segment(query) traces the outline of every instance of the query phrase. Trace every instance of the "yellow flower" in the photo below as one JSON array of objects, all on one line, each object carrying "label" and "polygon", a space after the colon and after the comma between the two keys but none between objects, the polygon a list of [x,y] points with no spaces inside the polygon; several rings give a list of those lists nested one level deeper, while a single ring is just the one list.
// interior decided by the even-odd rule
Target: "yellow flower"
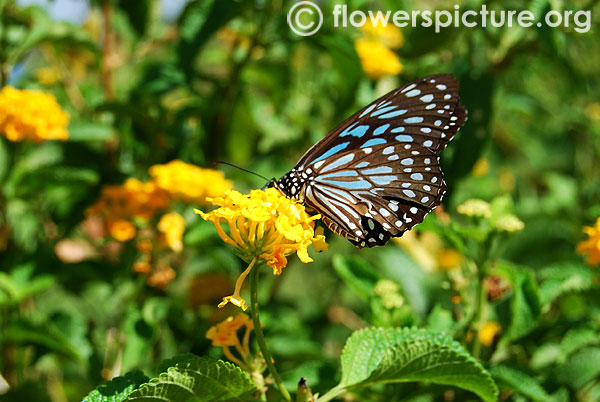
[{"label": "yellow flower", "polygon": [[520,219],[513,215],[509,214],[500,217],[494,224],[496,228],[500,231],[513,232],[521,231],[524,227],[524,223]]},{"label": "yellow flower", "polygon": [[[233,190],[227,191],[224,196],[208,199],[219,208],[207,213],[195,210],[204,219],[214,224],[220,237],[228,244],[232,245],[240,257],[251,264],[238,279],[233,296],[225,297],[219,308],[230,302],[246,310],[246,304],[239,294],[243,281],[258,258],[263,259],[273,270],[274,275],[280,275],[287,262],[285,256],[295,252],[303,263],[313,262],[308,253],[308,246],[314,245],[316,251],[327,250],[327,245],[321,230],[314,230],[315,220],[320,219],[319,215],[312,216],[308,215],[303,205],[287,198],[274,188],[263,190],[252,190],[248,196]],[[223,224],[229,228],[229,235],[224,231]]]},{"label": "yellow flower", "polygon": [[403,67],[396,53],[391,50],[378,40],[366,38],[360,38],[355,41],[355,47],[361,62],[362,67],[365,73],[372,79],[377,79],[383,76],[402,73]]},{"label": "yellow flower", "polygon": [[45,86],[52,86],[62,78],[61,70],[54,66],[49,66],[45,67],[42,67],[36,70],[36,77],[38,82]]},{"label": "yellow flower", "polygon": [[500,324],[497,322],[485,322],[478,332],[478,336],[479,340],[482,345],[487,347],[491,346],[497,334],[500,332],[501,328]]},{"label": "yellow flower", "polygon": [[69,118],[68,114],[61,109],[54,96],[38,91],[16,89],[7,85],[0,92],[0,134],[4,134],[9,141],[19,141],[28,140],[39,142],[46,140],[67,140],[69,136],[67,129]]},{"label": "yellow flower", "polygon": [[437,257],[438,263],[439,268],[446,271],[454,269],[460,266],[462,262],[463,256],[457,251],[453,249],[444,249],[439,252]]},{"label": "yellow flower", "polygon": [[[251,332],[254,328],[253,323],[246,314],[240,313],[235,316],[231,316],[209,329],[206,334],[206,338],[212,341],[212,346],[219,346],[223,347],[224,354],[228,359],[249,372],[257,372],[256,363],[251,355],[249,339]],[[241,358],[241,360],[232,354],[230,347],[234,347]],[[243,338],[240,342],[238,331],[245,326]],[[262,373],[264,367],[258,368],[258,373]]]},{"label": "yellow flower", "polygon": [[396,308],[400,308],[404,303],[404,299],[399,293],[399,287],[394,281],[384,279],[377,282],[374,288],[373,293],[381,298],[381,303],[385,308],[390,310]]},{"label": "yellow flower", "polygon": [[490,165],[488,159],[486,158],[481,158],[477,160],[472,169],[472,175],[476,177],[480,177],[484,176],[488,173]]},{"label": "yellow flower", "polygon": [[206,338],[212,341],[212,346],[235,346],[239,344],[239,339],[237,333],[239,329],[245,326],[249,330],[253,330],[253,323],[247,314],[240,313],[235,316],[230,316],[225,320],[214,326],[209,329],[206,334]]},{"label": "yellow flower", "polygon": [[109,223],[109,231],[112,237],[116,240],[120,242],[125,242],[132,239],[136,234],[136,228],[134,224],[130,222],[125,220],[120,219],[113,222]]},{"label": "yellow flower", "polygon": [[400,29],[390,22],[384,26],[383,24],[372,25],[374,24],[367,23],[362,26],[361,30],[365,35],[373,37],[378,39],[385,45],[390,48],[395,49],[401,48],[404,42],[404,38]]},{"label": "yellow flower", "polygon": [[160,211],[168,207],[168,198],[167,193],[160,189],[152,182],[142,182],[136,179],[130,178],[123,185],[115,186],[106,186],[102,188],[101,195],[98,201],[86,211],[87,216],[94,215],[104,217],[106,221],[113,221],[119,219],[124,219],[129,220],[135,218],[150,219]]},{"label": "yellow flower", "polygon": [[482,200],[478,199],[469,199],[462,204],[458,206],[457,211],[461,214],[469,216],[476,217],[491,218],[491,209],[490,204]]},{"label": "yellow flower", "polygon": [[174,160],[166,164],[160,165],[155,165],[149,168],[149,172],[157,186],[169,193],[171,197],[187,202],[194,202],[203,204],[207,203],[207,197],[213,197],[222,196],[225,192],[233,187],[232,182],[226,179],[222,172],[211,169],[204,169],[192,164],[189,164],[178,160]]},{"label": "yellow flower", "polygon": [[180,252],[183,246],[182,239],[185,229],[185,219],[179,214],[175,212],[171,212],[162,216],[157,226],[159,231],[164,234],[167,245],[175,252]]},{"label": "yellow flower", "polygon": [[587,256],[587,264],[594,266],[600,264],[600,216],[595,222],[594,226],[584,226],[583,231],[588,237],[587,239],[580,242],[577,247],[577,250],[579,253]]},{"label": "yellow flower", "polygon": [[598,121],[600,121],[600,102],[594,102],[589,104],[588,104],[585,109],[585,113],[587,117],[591,120]]}]

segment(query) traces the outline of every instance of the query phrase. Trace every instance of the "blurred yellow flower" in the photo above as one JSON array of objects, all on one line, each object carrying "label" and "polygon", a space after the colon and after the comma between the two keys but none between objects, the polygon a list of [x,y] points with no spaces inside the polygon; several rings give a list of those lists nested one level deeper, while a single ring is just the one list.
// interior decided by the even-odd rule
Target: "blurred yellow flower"
[{"label": "blurred yellow flower", "polygon": [[142,182],[138,179],[130,178],[123,185],[111,186],[106,186],[102,188],[100,198],[85,212],[89,216],[99,216],[104,218],[105,222],[110,222],[121,219],[130,220],[135,218],[150,219],[160,211],[168,208],[168,197],[166,193],[160,189],[152,182]]},{"label": "blurred yellow flower", "polygon": [[497,322],[485,322],[478,332],[478,336],[479,340],[482,345],[487,347],[491,346],[497,334],[500,332],[501,328],[500,324]]},{"label": "blurred yellow flower", "polygon": [[462,264],[463,256],[457,251],[453,249],[444,249],[439,252],[437,259],[439,268],[446,271],[451,270],[457,268]]},{"label": "blurred yellow flower", "polygon": [[186,163],[179,160],[175,160],[166,164],[150,166],[149,172],[157,186],[169,193],[171,197],[187,202],[194,202],[203,204],[207,204],[207,197],[215,197],[222,196],[225,192],[233,187],[232,182],[224,177],[223,173],[217,170],[201,168],[195,165]]},{"label": "blurred yellow flower", "polygon": [[390,48],[395,49],[401,48],[404,42],[404,38],[400,29],[390,22],[384,26],[383,24],[372,25],[374,24],[367,23],[360,28],[363,33],[368,36],[379,39],[384,45]]},{"label": "blurred yellow flower", "polygon": [[494,225],[499,231],[514,232],[521,231],[524,227],[524,223],[520,219],[513,215],[509,214],[504,215],[497,219]]},{"label": "blurred yellow flower", "polygon": [[253,324],[249,316],[243,313],[240,313],[235,316],[231,316],[209,329],[206,334],[206,338],[212,341],[212,346],[237,346],[240,342],[237,333],[239,329],[245,326],[247,330],[253,330]]},{"label": "blurred yellow flower", "polygon": [[114,239],[120,242],[125,242],[132,239],[136,234],[136,228],[134,224],[129,221],[121,219],[109,223],[108,228],[111,235]]},{"label": "blurred yellow flower", "polygon": [[47,66],[45,67],[41,67],[36,70],[36,78],[38,82],[45,86],[51,86],[58,82],[62,77],[61,70],[55,66]]},{"label": "blurred yellow flower", "polygon": [[600,216],[595,222],[594,226],[584,226],[583,231],[588,237],[588,238],[580,242],[577,247],[577,251],[581,254],[587,256],[587,264],[594,266],[600,264]]},{"label": "blurred yellow flower", "polygon": [[491,209],[490,204],[485,201],[478,199],[469,199],[462,204],[458,206],[457,211],[461,214],[473,217],[491,218]]},{"label": "blurred yellow flower", "polygon": [[375,285],[373,293],[381,298],[381,303],[385,308],[390,310],[396,308],[400,308],[404,303],[404,299],[399,292],[400,288],[396,283],[390,280],[384,279],[378,281]]},{"label": "blurred yellow flower", "polygon": [[589,104],[588,104],[585,109],[585,113],[587,117],[591,120],[598,121],[600,120],[600,102],[594,102]]},{"label": "blurred yellow flower", "polygon": [[355,47],[361,62],[362,67],[365,73],[372,79],[377,79],[383,76],[402,73],[403,67],[396,53],[388,48],[381,42],[375,39],[365,38],[360,38],[355,41]]},{"label": "blurred yellow flower", "polygon": [[179,214],[175,212],[170,212],[162,216],[157,226],[159,231],[164,234],[167,245],[175,252],[180,252],[183,247],[182,239],[185,229],[185,219]]},{"label": "blurred yellow flower", "polygon": [[472,175],[476,177],[480,177],[484,176],[488,173],[489,169],[489,162],[487,158],[481,158],[477,160],[472,169]]},{"label": "blurred yellow flower", "polygon": [[46,140],[67,140],[69,136],[67,128],[69,121],[69,115],[61,109],[54,96],[39,91],[29,90],[21,90],[8,86],[0,90],[0,134],[4,134],[9,141],[19,141],[28,140],[39,142]]},{"label": "blurred yellow flower", "polygon": [[[254,328],[252,321],[247,314],[240,313],[235,316],[231,316],[219,323],[209,329],[206,334],[206,338],[212,341],[212,346],[219,346],[223,347],[224,355],[231,361],[248,371],[252,372],[255,365],[251,356],[250,345],[249,340],[251,332]],[[241,360],[234,356],[228,347],[234,347],[243,360]],[[241,342],[238,335],[238,331],[245,326],[243,338]],[[260,373],[265,369],[262,367],[257,371]]]},{"label": "blurred yellow flower", "polygon": [[[319,219],[321,215],[309,216],[303,205],[287,198],[274,188],[263,190],[252,190],[248,196],[233,190],[227,191],[224,196],[208,199],[220,208],[207,213],[197,210],[195,212],[214,224],[220,237],[228,244],[233,246],[240,257],[248,262],[252,261],[247,269],[241,274],[236,283],[234,294],[223,299],[220,308],[229,302],[245,310],[247,306],[240,294],[242,284],[257,259],[264,259],[273,270],[274,275],[280,275],[287,262],[286,255],[296,253],[301,261],[305,263],[313,261],[308,254],[308,246],[314,245],[316,251],[327,250],[327,245],[320,229],[314,230],[315,220]],[[223,224],[229,227],[229,235],[224,231]]]}]

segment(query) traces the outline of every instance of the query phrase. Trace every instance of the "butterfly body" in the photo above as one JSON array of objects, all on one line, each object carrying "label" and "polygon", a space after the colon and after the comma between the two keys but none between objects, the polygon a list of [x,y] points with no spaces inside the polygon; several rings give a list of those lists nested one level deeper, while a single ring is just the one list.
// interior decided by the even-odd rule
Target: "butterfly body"
[{"label": "butterfly body", "polygon": [[346,238],[359,247],[371,247],[385,244],[392,237],[397,237],[421,222],[430,211],[441,203],[446,187],[439,164],[439,155],[466,120],[466,112],[458,98],[458,84],[452,75],[433,75],[405,85],[379,98],[350,117],[310,148],[291,171],[272,184],[286,196],[298,200],[320,213],[325,224],[335,233]]}]

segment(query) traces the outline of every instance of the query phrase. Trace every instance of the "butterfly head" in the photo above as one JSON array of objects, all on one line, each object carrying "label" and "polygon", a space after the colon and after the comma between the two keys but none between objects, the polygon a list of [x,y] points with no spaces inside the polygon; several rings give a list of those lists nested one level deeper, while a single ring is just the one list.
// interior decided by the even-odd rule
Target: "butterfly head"
[{"label": "butterfly head", "polygon": [[311,170],[305,170],[301,167],[296,167],[276,181],[272,180],[272,186],[278,189],[284,195],[289,198],[303,202],[305,198],[307,185],[312,179],[310,176]]}]

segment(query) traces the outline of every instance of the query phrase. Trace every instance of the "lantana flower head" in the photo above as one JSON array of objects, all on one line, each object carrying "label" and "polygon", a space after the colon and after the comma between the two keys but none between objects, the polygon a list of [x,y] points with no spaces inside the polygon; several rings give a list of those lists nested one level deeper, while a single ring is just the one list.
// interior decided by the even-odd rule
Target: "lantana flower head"
[{"label": "lantana flower head", "polygon": [[153,182],[160,188],[167,192],[171,198],[178,199],[188,203],[193,202],[207,204],[207,197],[213,197],[220,196],[233,187],[233,183],[229,180],[225,179],[223,172],[211,169],[201,168],[195,165],[186,163],[179,160],[175,160],[168,163],[150,167],[149,172],[153,178]]},{"label": "lantana flower head", "polygon": [[368,23],[361,27],[363,36],[357,39],[354,44],[357,53],[360,59],[363,70],[368,77],[372,79],[377,79],[385,76],[398,74],[402,72],[403,66],[398,56],[392,49],[397,49],[402,46],[404,40],[401,31],[394,25],[390,23],[385,25],[381,24],[372,24]]},{"label": "lantana flower head", "polygon": [[[310,216],[303,205],[282,195],[277,189],[269,188],[265,190],[253,190],[247,195],[231,190],[226,192],[224,196],[208,199],[219,208],[207,213],[198,210],[194,211],[214,224],[220,237],[228,244],[232,245],[239,256],[247,262],[263,259],[272,268],[275,275],[279,275],[287,264],[287,255],[296,253],[301,261],[305,263],[314,261],[308,254],[308,246],[314,245],[316,251],[327,250],[327,245],[321,228],[315,230],[315,222],[321,215]],[[250,271],[252,265],[238,278],[234,294],[225,298],[220,307],[230,302],[246,310],[247,306],[239,294],[243,280]],[[229,229],[227,234],[224,225]]]},{"label": "lantana flower head", "polygon": [[584,226],[583,231],[588,237],[588,238],[580,242],[577,247],[577,250],[579,253],[587,256],[587,264],[594,266],[600,264],[600,216],[593,226]]},{"label": "lantana flower head", "polygon": [[46,140],[67,140],[69,136],[67,129],[70,115],[61,109],[54,96],[40,91],[30,90],[20,90],[6,85],[0,92],[0,131],[8,140],[16,142],[25,140],[39,142]]}]

